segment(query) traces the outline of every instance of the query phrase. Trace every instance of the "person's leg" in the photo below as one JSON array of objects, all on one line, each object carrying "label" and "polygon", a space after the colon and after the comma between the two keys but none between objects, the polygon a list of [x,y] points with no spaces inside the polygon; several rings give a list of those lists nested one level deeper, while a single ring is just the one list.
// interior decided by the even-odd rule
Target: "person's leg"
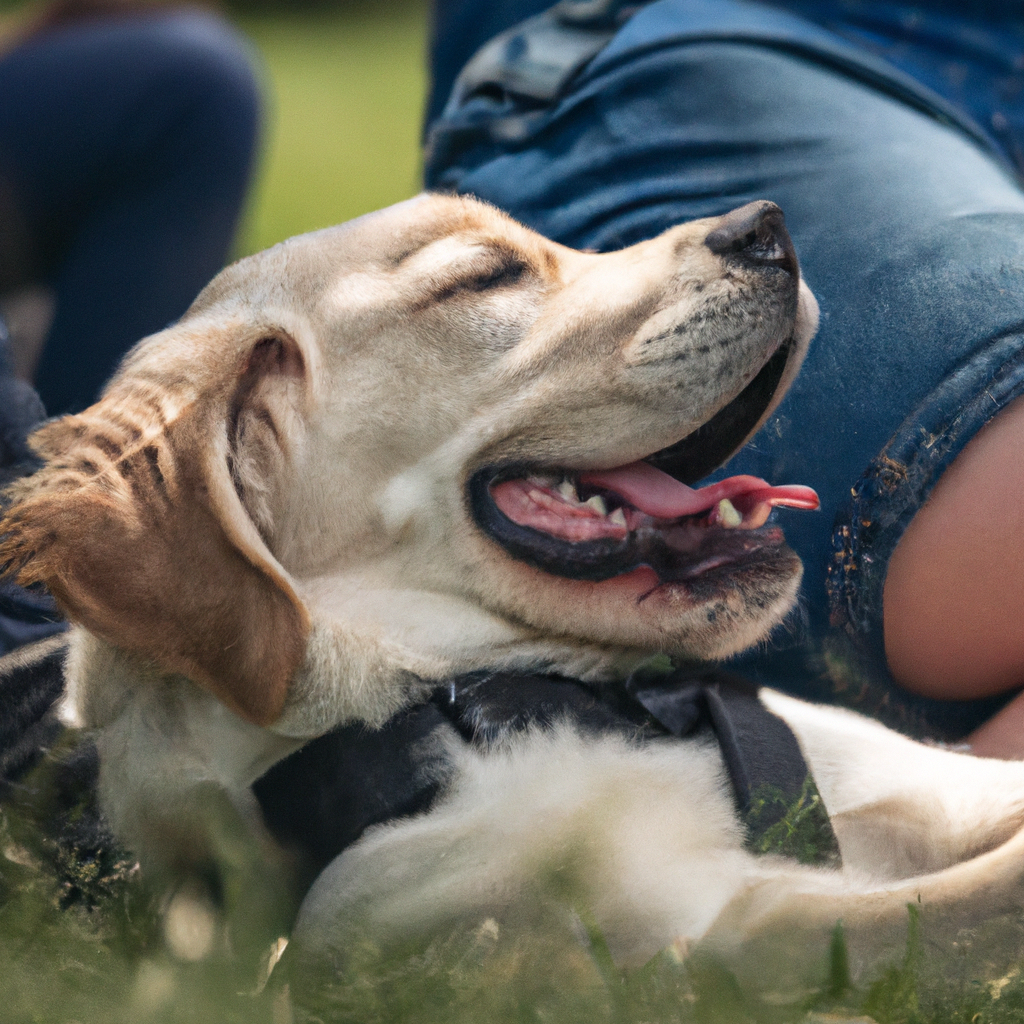
[{"label": "person's leg", "polygon": [[37,376],[37,386],[51,414],[89,405],[123,353],[136,341],[177,319],[227,256],[250,177],[259,124],[259,95],[247,47],[225,24],[210,16],[197,13],[175,13],[77,23],[36,36],[0,60],[0,175],[9,182],[32,233],[36,274],[51,280],[57,295],[56,313]]},{"label": "person's leg", "polygon": [[[690,218],[719,214],[753,199],[772,199],[782,206],[808,282],[822,305],[822,325],[800,376],[776,414],[725,472],[759,474],[774,483],[812,484],[822,496],[822,514],[779,516],[791,543],[806,562],[805,602],[812,644],[754,654],[744,664],[767,682],[810,696],[828,696],[831,686],[846,687],[848,697],[889,685],[882,650],[882,588],[888,555],[934,483],[984,420],[956,417],[956,410],[984,397],[987,381],[1001,380],[983,415],[991,416],[1024,390],[1024,372],[1011,366],[1024,344],[1024,195],[997,163],[962,132],[826,65],[773,48],[728,42],[698,42],[654,48],[586,76],[528,138],[480,146],[448,179],[459,190],[486,199],[554,239],[579,247],[617,248]],[[932,445],[904,463],[891,459],[860,485],[860,477],[915,407],[938,408],[933,393],[943,381],[950,415],[913,442]],[[961,707],[946,716],[950,731],[966,731],[972,720]],[[821,651],[852,637],[871,651],[858,653]],[[882,496],[869,518],[860,499],[867,493]],[[944,717],[934,704],[927,714]]]},{"label": "person's leg", "polygon": [[[1024,599],[1024,399],[1016,399],[974,437],[938,483],[925,505],[910,523],[890,561],[884,596],[886,652],[895,677],[914,692],[940,698],[986,696],[1020,686],[1024,678],[1024,638],[1019,611]],[[1024,701],[1021,697],[971,736],[972,749],[987,756],[1024,757]]]},{"label": "person's leg", "polygon": [[482,45],[499,33],[552,6],[550,0],[504,0],[500,4],[486,0],[434,0],[432,7],[430,57],[431,75],[431,88],[426,115],[427,124],[441,113],[457,76],[462,68]]}]

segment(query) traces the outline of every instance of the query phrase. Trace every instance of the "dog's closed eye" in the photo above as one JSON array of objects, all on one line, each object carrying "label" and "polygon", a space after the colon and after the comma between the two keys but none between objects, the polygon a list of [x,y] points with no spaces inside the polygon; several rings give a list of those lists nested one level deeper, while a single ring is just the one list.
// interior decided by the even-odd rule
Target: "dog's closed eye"
[{"label": "dog's closed eye", "polygon": [[463,294],[481,292],[517,285],[535,269],[522,255],[515,250],[503,247],[488,247],[482,251],[483,260],[474,260],[472,266],[462,269],[455,279],[444,283],[432,296],[433,302],[442,302]]},{"label": "dog's closed eye", "polygon": [[509,255],[488,270],[466,280],[462,283],[462,287],[471,291],[483,291],[487,289],[517,284],[531,269],[527,263],[516,255]]}]

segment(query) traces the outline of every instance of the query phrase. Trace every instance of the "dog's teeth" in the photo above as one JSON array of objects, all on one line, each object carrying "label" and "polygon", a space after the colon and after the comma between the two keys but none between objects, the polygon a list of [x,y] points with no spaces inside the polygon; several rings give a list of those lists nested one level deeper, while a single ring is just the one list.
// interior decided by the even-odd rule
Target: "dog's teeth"
[{"label": "dog's teeth", "polygon": [[724,498],[719,501],[717,508],[719,521],[724,527],[733,528],[740,526],[743,521],[743,515],[735,507],[728,498]]},{"label": "dog's teeth", "polygon": [[537,487],[552,489],[558,484],[558,479],[552,476],[538,475],[532,475],[527,478],[527,482]]},{"label": "dog's teeth", "polygon": [[603,516],[607,515],[607,507],[603,498],[599,495],[594,495],[587,499],[585,504],[595,510],[599,515]]},{"label": "dog's teeth", "polygon": [[557,489],[562,498],[568,502],[578,503],[578,497],[575,485],[573,482],[567,479],[563,479]]},{"label": "dog's teeth", "polygon": [[608,517],[610,522],[617,526],[625,528],[628,526],[623,509],[621,507],[615,509]]}]

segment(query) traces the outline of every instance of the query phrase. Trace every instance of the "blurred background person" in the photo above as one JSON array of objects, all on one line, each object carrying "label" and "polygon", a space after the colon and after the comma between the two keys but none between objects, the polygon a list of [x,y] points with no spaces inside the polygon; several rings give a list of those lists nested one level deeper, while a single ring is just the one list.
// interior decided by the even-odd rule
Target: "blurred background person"
[{"label": "blurred background person", "polygon": [[19,369],[31,374],[49,415],[86,408],[132,343],[174,321],[227,259],[251,178],[260,126],[260,95],[250,47],[225,21],[201,9],[119,0],[58,0],[21,26],[0,53],[0,295],[37,284],[53,291],[53,318],[40,353],[19,353]]},{"label": "blurred background person", "polygon": [[[225,21],[202,9],[119,0],[60,0],[42,8],[0,42],[0,297],[33,298],[34,320],[18,348],[0,322],[0,479],[31,469],[33,459],[23,440],[43,416],[79,411],[91,404],[122,356],[137,341],[176,320],[228,257],[251,178],[260,131],[261,99],[250,46]],[[0,585],[0,653],[63,628],[48,596]],[[33,378],[41,403],[16,375]]]}]

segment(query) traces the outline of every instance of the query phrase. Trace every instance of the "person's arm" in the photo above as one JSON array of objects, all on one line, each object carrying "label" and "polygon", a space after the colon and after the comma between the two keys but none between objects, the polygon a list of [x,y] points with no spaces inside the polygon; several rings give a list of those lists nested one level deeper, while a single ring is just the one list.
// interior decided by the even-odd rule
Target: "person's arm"
[{"label": "person's arm", "polygon": [[966,738],[972,753],[984,757],[1007,759],[1024,759],[1024,692],[1013,700],[997,714],[982,725]]},{"label": "person's arm", "polygon": [[[930,697],[968,699],[1004,692],[1024,684],[1024,400],[1018,399],[1004,410],[973,439],[939,481],[930,498],[908,527],[890,562],[884,594],[885,651],[895,679],[912,691]],[[1018,698],[969,738],[976,753],[988,756],[1024,758],[1024,698]]]}]

